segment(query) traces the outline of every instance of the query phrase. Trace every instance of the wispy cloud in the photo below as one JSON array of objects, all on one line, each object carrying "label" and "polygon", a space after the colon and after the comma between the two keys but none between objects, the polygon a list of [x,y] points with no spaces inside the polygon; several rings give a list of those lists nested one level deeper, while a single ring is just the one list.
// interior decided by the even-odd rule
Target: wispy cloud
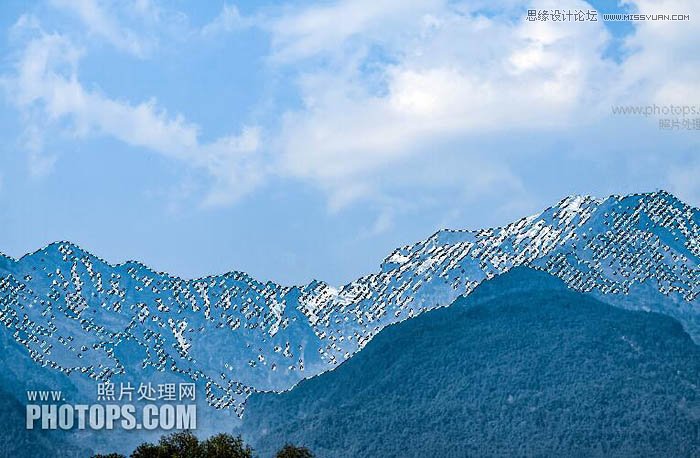
[{"label": "wispy cloud", "polygon": [[201,34],[206,37],[211,37],[231,32],[237,29],[251,25],[252,21],[250,19],[242,17],[238,9],[235,5],[231,5],[225,3],[222,8],[218,16],[201,28]]},{"label": "wispy cloud", "polygon": [[[53,6],[68,11],[76,16],[83,23],[90,35],[106,40],[116,48],[141,58],[146,57],[156,45],[154,38],[126,26],[117,20],[120,11],[124,9],[113,8],[110,4],[96,0],[50,0]],[[132,13],[140,15],[142,19],[148,19],[151,23],[157,19],[157,9],[147,0],[127,2],[125,9]]]},{"label": "wispy cloud", "polygon": [[186,120],[181,114],[171,115],[153,99],[137,103],[111,98],[96,89],[86,89],[80,81],[77,70],[83,52],[65,36],[55,33],[47,33],[38,29],[25,46],[15,65],[15,73],[5,77],[3,81],[7,94],[21,111],[29,126],[26,135],[32,168],[37,174],[46,173],[52,164],[53,158],[42,154],[43,144],[40,126],[60,125],[78,138],[94,135],[108,136],[133,147],[141,148],[185,163],[192,167],[204,170],[212,177],[214,184],[204,203],[215,205],[228,203],[247,193],[260,182],[264,169],[258,154],[260,147],[260,129],[255,126],[244,126],[239,133],[227,135],[210,142],[201,142],[199,126]]},{"label": "wispy cloud", "polygon": [[337,54],[347,50],[347,41],[357,38],[365,42],[380,38],[385,39],[394,35],[393,39],[400,40],[400,32],[414,19],[441,7],[444,2],[440,0],[420,0],[409,2],[398,0],[358,0],[349,2],[343,1],[305,7],[299,10],[285,11],[284,15],[267,20],[267,26],[272,33],[273,59],[282,62],[291,62],[325,53]]}]

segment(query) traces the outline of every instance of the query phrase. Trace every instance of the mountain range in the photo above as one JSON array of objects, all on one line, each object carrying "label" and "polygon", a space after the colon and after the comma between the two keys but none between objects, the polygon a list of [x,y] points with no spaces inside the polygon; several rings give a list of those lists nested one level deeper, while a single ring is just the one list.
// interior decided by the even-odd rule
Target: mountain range
[{"label": "mountain range", "polygon": [[378,271],[337,288],[317,280],[306,285],[290,286],[258,281],[241,271],[196,279],[184,279],[155,271],[135,261],[114,265],[69,242],[57,242],[21,258],[0,257],[0,334],[15,343],[34,366],[60,374],[80,392],[100,380],[149,373],[197,382],[209,405],[243,415],[245,402],[252,393],[288,390],[304,379],[329,371],[356,354],[385,327],[453,303],[457,298],[469,295],[479,284],[517,266],[528,266],[561,279],[570,289],[588,294],[620,307],[661,313],[677,319],[696,343],[700,337],[700,212],[667,192],[601,198],[571,196],[537,214],[498,228],[475,230],[443,230],[418,243],[398,248],[385,259]]}]

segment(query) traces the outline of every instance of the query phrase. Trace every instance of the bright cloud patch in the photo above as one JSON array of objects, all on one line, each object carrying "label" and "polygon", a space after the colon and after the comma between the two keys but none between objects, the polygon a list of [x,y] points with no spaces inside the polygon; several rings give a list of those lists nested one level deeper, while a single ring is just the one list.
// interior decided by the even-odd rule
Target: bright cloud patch
[{"label": "bright cloud patch", "polygon": [[[700,98],[696,82],[699,65],[696,49],[699,40],[693,23],[638,23],[624,42],[626,55],[618,61],[605,56],[612,34],[603,22],[525,22],[526,9],[592,9],[585,1],[500,2],[424,0],[412,2],[389,0],[341,2],[263,10],[254,14],[243,13],[235,4],[225,4],[203,23],[143,0],[125,8],[92,0],[76,2],[50,1],[52,7],[76,18],[85,30],[83,35],[42,28],[49,19],[25,14],[15,26],[18,54],[13,72],[3,76],[6,93],[25,119],[24,141],[35,175],[49,174],[56,157],[46,152],[44,133],[48,126],[64,129],[76,137],[103,136],[179,161],[209,176],[205,204],[228,204],[269,180],[290,178],[313,184],[326,192],[334,209],[368,196],[396,205],[396,198],[433,180],[473,194],[523,189],[523,181],[510,160],[521,148],[519,132],[538,133],[567,143],[571,136],[595,135],[597,127],[610,121],[610,105],[640,103],[672,104]],[[240,123],[230,133],[208,138],[206,129],[169,110],[153,98],[126,99],[113,96],[81,80],[81,63],[90,56],[89,40],[99,39],[135,59],[148,59],[158,50],[164,52],[179,45],[159,38],[159,27],[166,27],[164,18],[175,19],[182,37],[206,37],[201,46],[211,46],[244,29],[255,29],[269,42],[260,58],[267,62],[261,79],[273,83],[281,73],[298,104],[286,104],[291,94],[276,94],[250,108],[252,120],[259,111],[267,111],[261,122]],[[694,14],[699,10],[692,1],[626,1],[627,5],[641,12]],[[483,143],[510,138],[510,151],[488,151]],[[683,174],[670,167],[667,174],[671,182],[685,182]],[[445,157],[459,150],[462,162]]]}]

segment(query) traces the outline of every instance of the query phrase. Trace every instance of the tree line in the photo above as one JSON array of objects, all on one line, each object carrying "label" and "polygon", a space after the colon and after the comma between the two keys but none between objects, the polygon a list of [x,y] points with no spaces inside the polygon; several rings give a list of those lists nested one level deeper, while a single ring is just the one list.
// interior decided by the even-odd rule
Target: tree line
[{"label": "tree line", "polygon": [[[157,444],[149,443],[144,443],[138,446],[130,456],[130,458],[256,458],[254,450],[244,442],[241,436],[235,436],[225,433],[217,434],[205,440],[199,440],[191,431],[184,431],[162,436]],[[287,444],[276,453],[275,458],[314,458],[314,454],[308,448]],[[93,455],[93,458],[126,458],[125,455],[114,453]]]}]

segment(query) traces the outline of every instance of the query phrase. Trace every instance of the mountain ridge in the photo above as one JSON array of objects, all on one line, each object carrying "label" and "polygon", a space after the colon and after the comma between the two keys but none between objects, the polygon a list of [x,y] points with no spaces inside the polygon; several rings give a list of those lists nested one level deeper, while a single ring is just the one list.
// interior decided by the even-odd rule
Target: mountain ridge
[{"label": "mountain ridge", "polygon": [[[13,263],[20,262],[25,258],[40,254],[52,246],[67,245],[96,258],[113,268],[134,264],[143,269],[155,275],[165,275],[175,279],[190,281],[204,280],[228,275],[241,274],[252,277],[243,270],[232,269],[216,274],[209,274],[202,276],[189,277],[170,273],[166,270],[159,270],[137,259],[129,259],[118,262],[111,262],[87,249],[82,245],[67,239],[51,241],[45,245],[30,252],[25,253],[18,257],[14,257],[0,250],[0,259],[5,258]],[[669,191],[661,189],[655,191],[626,194],[611,194],[606,198],[599,198],[590,194],[572,194],[560,200],[557,204],[547,207],[539,213],[517,219],[515,223],[534,217],[557,207],[564,202],[574,199],[587,199],[599,202],[609,199],[620,199],[637,197],[668,196],[672,201],[681,203],[695,212],[700,212],[700,208],[683,202]],[[383,264],[391,257],[393,253],[403,248],[408,248],[428,239],[432,238],[441,233],[466,233],[480,231],[484,228],[442,228],[437,230],[423,240],[397,248],[379,264]],[[295,287],[301,288],[314,283],[328,283],[320,278],[313,278],[305,283],[297,283],[290,285],[284,285],[276,282],[272,279],[266,280],[266,283],[273,283],[280,286]],[[514,223],[506,224],[488,227],[495,230],[502,229]]]},{"label": "mountain ridge", "polygon": [[[337,288],[316,279],[304,285],[283,286],[271,281],[261,282],[242,271],[189,279],[158,272],[135,260],[114,265],[70,242],[55,242],[17,259],[7,257],[0,264],[0,320],[8,330],[25,335],[27,326],[41,331],[37,340],[21,338],[34,360],[70,372],[80,371],[98,380],[123,372],[124,364],[110,352],[125,338],[138,342],[144,354],[141,364],[175,372],[206,383],[207,396],[214,407],[232,407],[241,415],[246,396],[255,391],[285,391],[303,379],[333,368],[363,348],[385,326],[452,303],[457,297],[470,294],[481,282],[522,264],[553,274],[574,290],[605,296],[620,307],[655,308],[658,301],[643,299],[657,294],[672,299],[660,310],[680,320],[695,340],[700,336],[700,211],[664,191],[598,199],[590,196],[570,196],[536,214],[497,228],[473,230],[440,230],[424,240],[397,248],[384,259],[378,270]],[[208,349],[210,345],[228,350],[224,353]]]}]

